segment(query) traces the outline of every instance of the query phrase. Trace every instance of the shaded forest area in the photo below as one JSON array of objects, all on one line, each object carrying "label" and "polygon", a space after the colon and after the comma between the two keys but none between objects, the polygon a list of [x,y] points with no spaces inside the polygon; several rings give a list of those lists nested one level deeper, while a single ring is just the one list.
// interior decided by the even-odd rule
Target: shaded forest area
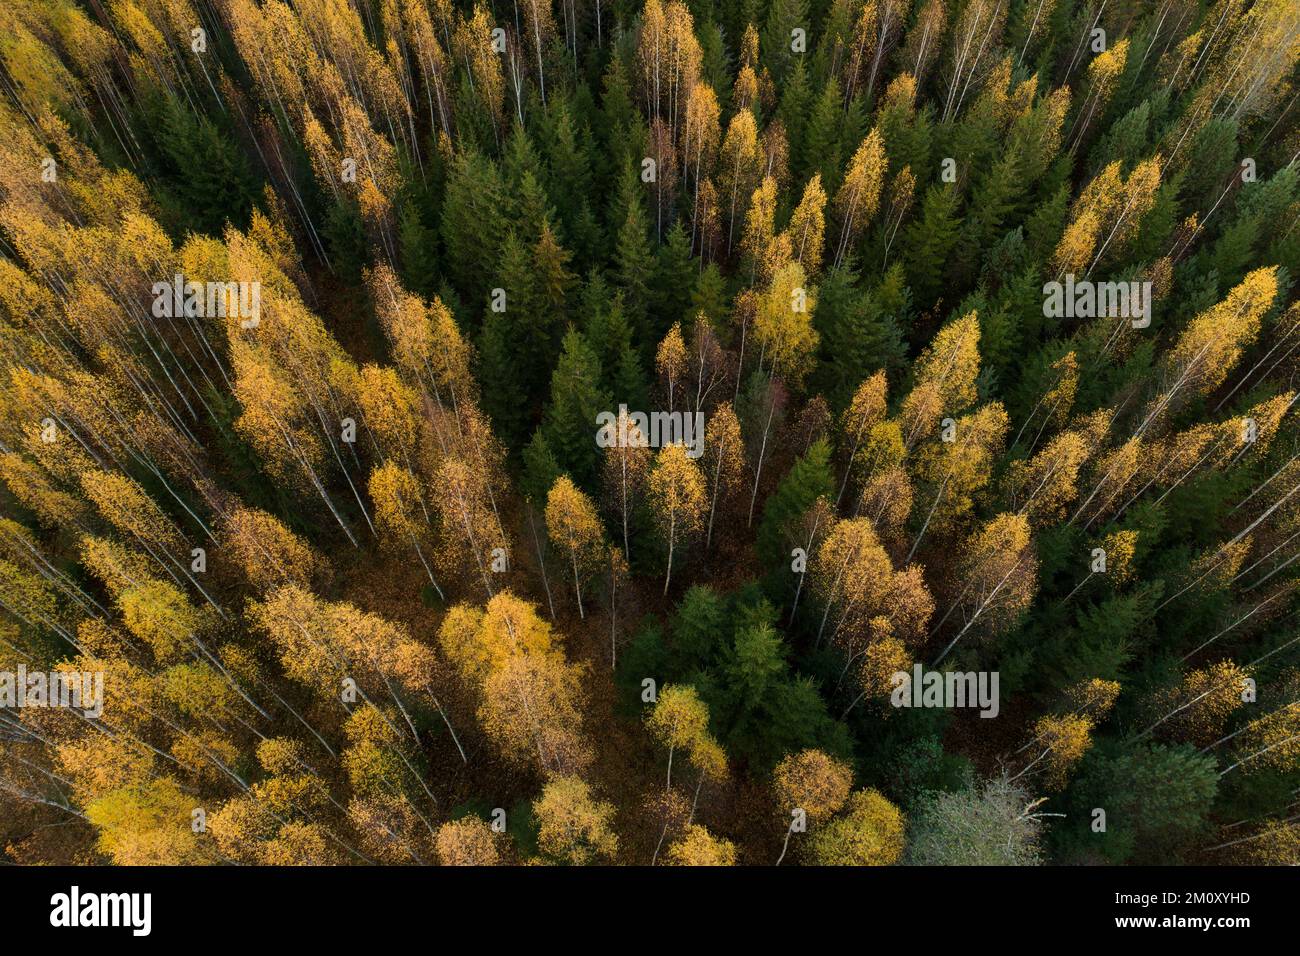
[{"label": "shaded forest area", "polygon": [[[6,862],[152,864],[1300,864],[1300,416],[1293,412],[1300,361],[1300,8],[1291,0],[495,0],[0,0],[0,673],[102,675],[102,708],[0,706],[0,849]],[[899,706],[895,675],[923,669],[995,677],[996,707]],[[640,411],[702,421],[702,445],[638,441]],[[602,412],[624,440],[597,441]]]}]

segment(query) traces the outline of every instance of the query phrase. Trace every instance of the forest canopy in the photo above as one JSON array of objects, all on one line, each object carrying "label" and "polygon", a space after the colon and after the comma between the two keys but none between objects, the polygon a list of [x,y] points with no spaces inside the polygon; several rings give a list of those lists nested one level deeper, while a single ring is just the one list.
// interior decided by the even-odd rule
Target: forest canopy
[{"label": "forest canopy", "polygon": [[1300,864],[1300,301],[1300,6],[1288,0],[561,0],[0,0],[0,860],[26,864],[841,865]]}]

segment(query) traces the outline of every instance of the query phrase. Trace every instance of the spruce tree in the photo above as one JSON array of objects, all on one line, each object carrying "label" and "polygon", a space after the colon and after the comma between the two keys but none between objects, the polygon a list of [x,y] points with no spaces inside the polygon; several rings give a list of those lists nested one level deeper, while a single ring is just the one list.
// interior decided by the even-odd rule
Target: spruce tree
[{"label": "spruce tree", "polygon": [[805,52],[810,41],[811,22],[809,22],[807,0],[770,0],[767,9],[767,15],[761,41],[761,57],[778,83],[782,82],[793,63],[804,61],[804,54],[792,52],[792,38],[794,29],[802,29]]},{"label": "spruce tree", "polygon": [[830,449],[825,440],[818,440],[797,460],[765,504],[757,536],[757,548],[765,566],[770,569],[788,569],[790,560],[789,549],[785,546],[789,530],[819,497],[834,497],[836,488],[830,461]]},{"label": "spruce tree", "polygon": [[650,286],[656,259],[649,239],[648,222],[637,185],[639,182],[629,163],[620,182],[617,203],[625,209],[624,218],[619,226],[614,252],[614,285],[623,295],[624,308],[645,354],[649,355],[657,340],[654,336],[650,321]]},{"label": "spruce tree", "polygon": [[690,303],[692,286],[697,270],[690,253],[690,241],[679,219],[668,232],[665,243],[659,248],[651,283],[652,297],[650,333],[656,343],[660,341],[674,323],[685,320]]},{"label": "spruce tree", "polygon": [[465,301],[476,307],[486,302],[488,291],[496,285],[491,279],[491,273],[483,264],[496,261],[507,232],[505,189],[495,163],[476,152],[459,153],[449,173],[441,223],[446,273]]},{"label": "spruce tree", "polygon": [[[959,237],[957,210],[960,202],[960,194],[955,184],[930,186],[923,201],[919,217],[904,229],[902,261],[906,264],[908,281],[918,307],[927,308],[946,288],[946,278],[950,255]],[[950,290],[946,298],[953,296]]]},{"label": "spruce tree", "polygon": [[632,410],[646,410],[648,397],[648,382],[639,351],[636,347],[633,333],[623,310],[621,294],[613,294],[600,274],[593,271],[583,292],[581,311],[586,317],[583,334],[596,353],[602,368],[602,386],[612,397],[614,406],[624,403]]},{"label": "spruce tree", "polygon": [[590,494],[594,494],[601,450],[596,441],[598,413],[613,411],[610,395],[600,386],[601,374],[600,361],[580,331],[570,327],[564,338],[561,355],[551,379],[550,400],[544,413],[543,428],[546,439],[562,469],[571,475],[575,482]]},{"label": "spruce tree", "polygon": [[901,368],[905,357],[903,338],[892,315],[884,311],[877,296],[859,289],[852,259],[847,259],[841,266],[830,271],[820,285],[814,322],[820,336],[819,351],[821,358],[816,375],[815,386],[835,409],[844,408],[858,385],[877,370],[894,371]]}]

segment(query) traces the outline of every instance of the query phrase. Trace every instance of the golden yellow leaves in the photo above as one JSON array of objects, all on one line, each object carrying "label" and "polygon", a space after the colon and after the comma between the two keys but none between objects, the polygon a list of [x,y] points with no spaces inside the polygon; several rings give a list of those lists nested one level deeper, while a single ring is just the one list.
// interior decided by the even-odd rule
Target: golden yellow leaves
[{"label": "golden yellow leaves", "polygon": [[443,652],[465,678],[480,684],[491,671],[500,668],[512,654],[524,653],[555,654],[551,626],[537,616],[530,604],[508,592],[502,592],[494,597],[484,608],[458,603],[448,613],[439,629],[439,639]]},{"label": "golden yellow leaves", "polygon": [[670,845],[665,854],[665,861],[668,865],[683,866],[733,866],[736,862],[736,850],[734,844],[724,838],[713,836],[705,827],[698,825],[690,825],[680,840]]},{"label": "golden yellow leaves", "polygon": [[674,411],[678,391],[687,369],[688,355],[681,328],[680,322],[675,322],[657,348],[655,362],[655,369],[666,394],[668,411]]},{"label": "golden yellow leaves", "polygon": [[[70,781],[73,792],[83,805],[126,788],[143,785],[155,774],[156,756],[142,744],[135,743],[124,735],[117,736],[95,733],[89,733],[62,741],[54,747],[55,766]],[[188,818],[183,823],[188,827]]]},{"label": "golden yellow leaves", "polygon": [[170,583],[162,580],[150,580],[126,591],[118,599],[125,625],[130,632],[148,644],[159,662],[173,660],[189,647],[194,638],[203,629],[203,618],[190,603],[184,593]]},{"label": "golden yellow leaves", "polygon": [[686,103],[700,76],[703,53],[695,36],[693,19],[687,5],[676,0],[647,0],[643,12],[637,46],[637,65],[647,112],[651,117],[662,117],[675,136]]},{"label": "golden yellow leaves", "polygon": [[1119,161],[1110,163],[1085,188],[1074,204],[1071,222],[1058,244],[1053,257],[1058,279],[1067,274],[1085,277],[1107,256],[1113,260],[1121,256],[1129,241],[1137,235],[1142,220],[1154,205],[1160,184],[1161,157],[1157,155],[1135,166],[1126,179],[1121,176]]},{"label": "golden yellow leaves", "polygon": [[766,175],[752,194],[745,219],[741,242],[741,254],[749,264],[749,271],[755,283],[767,284],[779,269],[789,261],[791,252],[788,238],[775,236],[775,221],[778,189],[775,179]]},{"label": "golden yellow leaves", "polygon": [[1070,708],[1068,712],[1045,715],[1034,722],[1032,739],[1018,753],[1028,750],[1034,755],[1011,781],[1034,771],[1041,773],[1044,787],[1054,791],[1064,789],[1070,773],[1092,745],[1091,732],[1103,721],[1113,707],[1121,689],[1118,682],[1092,678],[1072,686],[1065,692],[1065,702]]},{"label": "golden yellow leaves", "polygon": [[910,641],[921,635],[933,609],[933,604],[916,568],[895,573],[888,555],[879,543],[871,521],[866,518],[837,520],[823,540],[812,562],[813,586],[834,625],[825,633],[833,643],[844,643],[853,658],[863,649],[858,646],[872,630],[867,623],[881,617],[889,624],[883,636],[891,634]]},{"label": "golden yellow leaves", "polygon": [[866,697],[882,697],[888,695],[897,685],[893,678],[896,673],[909,671],[913,662],[913,656],[901,640],[891,635],[892,623],[887,619],[880,619],[871,623],[872,634],[880,635],[868,645],[863,653],[858,671],[859,682]]},{"label": "golden yellow leaves", "polygon": [[759,298],[754,323],[754,333],[774,374],[783,378],[793,387],[798,387],[812,369],[820,337],[811,319],[816,305],[815,291],[808,287],[804,268],[797,262],[789,262],[776,271],[767,289]]},{"label": "golden yellow leaves", "polygon": [[658,519],[660,532],[668,549],[668,569],[665,582],[665,594],[671,577],[674,553],[679,543],[697,533],[700,529],[708,504],[705,481],[697,463],[687,456],[686,449],[681,445],[674,444],[663,447],[656,458],[648,480],[648,495]]},{"label": "golden yellow leaves", "polygon": [[1093,58],[1088,65],[1086,91],[1079,113],[1077,140],[1081,140],[1095,116],[1103,113],[1125,67],[1130,49],[1129,39],[1125,37]]},{"label": "golden yellow leaves", "polygon": [[472,815],[442,824],[438,829],[435,844],[438,861],[442,866],[491,866],[500,863],[500,854],[497,844],[497,836],[487,824]]},{"label": "golden yellow leaves", "polygon": [[901,417],[905,444],[910,448],[924,435],[936,425],[942,415],[959,412],[973,404],[977,396],[975,385],[980,369],[979,339],[980,335],[978,315],[973,311],[944,326],[922,353],[916,364],[915,385],[905,400]]},{"label": "golden yellow leaves", "polygon": [[945,657],[962,637],[974,627],[993,634],[1009,627],[1032,602],[1037,590],[1037,558],[1030,535],[1029,520],[1022,514],[1003,513],[986,522],[968,541],[962,564],[962,590],[946,617],[959,607],[963,609],[966,622],[936,659],[936,664]]},{"label": "golden yellow leaves", "polygon": [[901,859],[905,845],[905,819],[901,811],[875,789],[865,789],[850,796],[845,814],[813,830],[809,844],[809,856],[816,864],[826,866],[892,866]]},{"label": "golden yellow leaves", "polygon": [[461,676],[476,689],[479,702],[478,715],[484,730],[508,761],[531,764],[543,772],[563,774],[578,772],[591,761],[591,752],[582,730],[581,708],[585,699],[578,666],[567,664],[561,648],[553,643],[550,627],[537,616],[535,607],[504,590],[491,599],[484,610],[458,605],[449,612],[439,632],[440,645]]},{"label": "golden yellow leaves", "polygon": [[899,810],[875,790],[867,789],[850,794],[853,773],[847,765],[819,750],[807,750],[785,757],[773,772],[773,791],[781,814],[794,814],[786,838],[786,846],[800,819],[797,811],[801,811],[812,827],[805,855],[817,865],[892,865],[900,859],[904,846],[904,818]]},{"label": "golden yellow leaves", "polygon": [[52,528],[62,525],[81,526],[87,520],[89,510],[82,500],[61,490],[49,481],[41,469],[15,452],[0,453],[0,477],[17,500],[32,511],[43,526]]},{"label": "golden yellow leaves", "polygon": [[343,726],[348,744],[342,755],[342,763],[354,792],[363,797],[398,789],[403,777],[402,761],[396,750],[400,740],[391,722],[373,705],[367,704],[353,709]]},{"label": "golden yellow leaves", "polygon": [[240,506],[228,514],[223,530],[223,544],[230,549],[235,561],[249,582],[260,589],[268,590],[280,584],[294,584],[307,588],[316,570],[318,556],[310,546],[275,517],[258,509]]},{"label": "golden yellow leaves", "polygon": [[440,535],[437,561],[447,573],[456,576],[472,574],[476,569],[488,595],[496,593],[492,583],[492,565],[494,549],[501,549],[500,553],[508,555],[508,546],[497,518],[488,477],[480,463],[448,455],[437,468],[430,491],[433,508],[439,522]]},{"label": "golden yellow leaves", "polygon": [[1292,771],[1300,761],[1300,700],[1295,700],[1246,725],[1236,743],[1235,750],[1239,756],[1235,766],[1240,766],[1244,772],[1269,768],[1284,772]]},{"label": "golden yellow leaves", "polygon": [[1228,718],[1245,703],[1249,672],[1231,661],[1225,660],[1216,664],[1189,672],[1178,685],[1154,696],[1149,706],[1162,717],[1151,729],[1159,727],[1181,739],[1188,739],[1202,747],[1210,744],[1220,735]]},{"label": "golden yellow leaves", "polygon": [[1277,266],[1251,271],[1221,302],[1192,320],[1163,360],[1162,377],[1164,386],[1143,417],[1142,429],[1148,429],[1194,398],[1208,394],[1224,382],[1244,352],[1258,337],[1261,319],[1271,306],[1278,293]]},{"label": "golden yellow leaves", "polygon": [[691,765],[705,778],[717,781],[726,775],[726,756],[722,748],[708,731],[709,709],[692,686],[668,684],[661,688],[655,705],[646,718],[646,726],[653,738],[669,752],[667,784],[671,788],[672,758],[676,750],[684,751]]},{"label": "golden yellow leaves", "polygon": [[815,276],[820,270],[822,260],[825,225],[824,210],[828,199],[822,185],[820,173],[815,173],[807,184],[800,202],[793,213],[785,234],[790,255],[804,270],[807,276]]},{"label": "golden yellow leaves", "polygon": [[740,109],[731,119],[724,138],[719,159],[719,192],[726,207],[729,225],[727,246],[730,251],[737,223],[743,220],[744,205],[763,174],[763,156],[759,145],[757,124],[753,113],[748,109]]},{"label": "golden yellow leaves", "polygon": [[881,132],[878,127],[873,129],[858,147],[850,161],[844,179],[836,193],[834,206],[841,228],[835,259],[837,265],[851,249],[857,238],[870,223],[878,208],[888,161]]},{"label": "golden yellow leaves", "polygon": [[738,505],[736,497],[744,487],[746,470],[745,447],[740,424],[731,402],[722,402],[709,417],[705,440],[703,471],[708,484],[709,514],[706,546],[711,544],[714,523],[720,507],[725,515]]},{"label": "golden yellow leaves", "polygon": [[1010,505],[1018,511],[1025,513],[1033,524],[1051,524],[1065,517],[1067,507],[1073,502],[1078,493],[1077,481],[1080,470],[1093,452],[1084,433],[1068,430],[1056,436],[1032,459],[1015,461],[1010,466],[1005,479]]},{"label": "golden yellow leaves", "polygon": [[720,120],[720,109],[715,91],[708,83],[697,81],[691,88],[687,99],[682,137],[682,150],[688,173],[697,186],[701,177],[711,172],[714,154],[718,147],[721,135]]},{"label": "golden yellow leaves", "polygon": [[820,750],[808,749],[785,757],[773,771],[773,789],[779,809],[784,817],[797,808],[803,810],[810,821],[824,820],[840,810],[848,799],[852,783],[852,772],[849,766]]},{"label": "golden yellow leaves", "polygon": [[574,584],[580,616],[585,617],[582,602],[582,585],[601,565],[604,553],[604,532],[594,504],[566,475],[558,478],[548,494],[545,517],[548,534],[553,544],[567,557]]},{"label": "golden yellow leaves", "polygon": [[576,776],[560,776],[548,782],[541,796],[534,802],[533,809],[539,825],[538,845],[543,854],[559,862],[576,865],[611,861],[618,853],[619,840],[612,828],[614,806],[594,798],[588,785]]},{"label": "golden yellow leaves", "polygon": [[4,39],[0,46],[0,55],[19,101],[28,112],[35,113],[50,106],[70,107],[79,94],[78,84],[53,50],[34,35],[24,24],[10,21]]},{"label": "golden yellow leaves", "polygon": [[1115,586],[1120,586],[1130,579],[1134,570],[1133,564],[1139,532],[1131,530],[1118,530],[1105,536],[1100,544],[1106,555],[1106,571]]},{"label": "golden yellow leaves", "polygon": [[1073,708],[1072,713],[1089,717],[1096,723],[1100,723],[1113,707],[1121,690],[1119,682],[1106,680],[1099,678],[1090,678],[1072,686],[1064,695]]},{"label": "golden yellow leaves", "polygon": [[114,791],[86,805],[86,818],[98,829],[98,847],[118,865],[194,865],[215,862],[204,849],[199,836],[191,828],[192,797],[185,795],[174,781],[166,777],[159,777],[147,783]]},{"label": "golden yellow leaves", "polygon": [[884,372],[880,371],[866,379],[859,385],[840,419],[841,440],[850,450],[847,456],[852,461],[858,447],[872,428],[883,420],[886,414],[887,380]]},{"label": "golden yellow leaves", "polygon": [[977,496],[991,482],[993,465],[1001,455],[1008,426],[1007,415],[1001,403],[991,402],[952,422],[950,432],[923,443],[915,454],[914,474],[935,489],[935,496],[930,506],[929,522],[937,529],[949,529],[960,526],[971,513]]},{"label": "golden yellow leaves", "polygon": [[400,705],[395,693],[404,647],[413,641],[403,626],[344,602],[325,602],[298,586],[288,585],[273,591],[265,600],[249,604],[249,618],[269,636],[289,677],[315,689],[323,698],[340,700],[346,678],[356,682],[358,700],[388,696]]},{"label": "golden yellow leaves", "polygon": [[411,472],[391,460],[373,469],[368,480],[368,491],[375,508],[375,523],[382,536],[382,543],[391,550],[399,551],[409,546],[414,548],[421,561],[425,561],[424,553],[431,545],[431,525],[425,513],[418,479]]},{"label": "golden yellow leaves", "polygon": [[[1062,789],[1067,781],[1067,774],[1082,758],[1091,745],[1090,734],[1094,723],[1088,718],[1075,715],[1055,716],[1041,717],[1034,725],[1034,739],[1045,749],[1034,762],[1045,759],[1044,770],[1044,781],[1046,786],[1054,790]],[[1032,767],[1032,762],[1022,774]]]}]

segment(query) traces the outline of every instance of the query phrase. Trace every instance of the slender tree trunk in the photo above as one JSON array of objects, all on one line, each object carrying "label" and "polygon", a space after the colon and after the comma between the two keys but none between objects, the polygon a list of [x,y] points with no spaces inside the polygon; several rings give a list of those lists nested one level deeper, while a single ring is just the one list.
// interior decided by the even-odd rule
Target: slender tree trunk
[{"label": "slender tree trunk", "polygon": [[585,620],[585,614],[583,608],[578,564],[576,558],[576,548],[571,547],[571,554],[576,596],[581,619]]},{"label": "slender tree trunk", "polygon": [[675,510],[670,518],[669,539],[669,546],[666,579],[663,594],[667,596],[670,582],[675,542]]},{"label": "slender tree trunk", "polygon": [[794,822],[792,821],[788,828],[781,853],[774,865],[779,866],[785,857],[793,830]]}]

